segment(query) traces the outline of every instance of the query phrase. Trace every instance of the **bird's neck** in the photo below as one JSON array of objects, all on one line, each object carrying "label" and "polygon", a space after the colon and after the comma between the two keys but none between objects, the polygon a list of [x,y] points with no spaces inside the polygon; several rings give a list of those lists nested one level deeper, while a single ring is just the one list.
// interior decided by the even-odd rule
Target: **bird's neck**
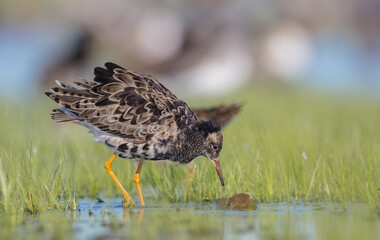
[{"label": "bird's neck", "polygon": [[175,161],[186,164],[190,162],[195,158],[201,155],[204,147],[204,135],[196,129],[188,128],[183,131],[179,134],[177,143],[175,145]]}]

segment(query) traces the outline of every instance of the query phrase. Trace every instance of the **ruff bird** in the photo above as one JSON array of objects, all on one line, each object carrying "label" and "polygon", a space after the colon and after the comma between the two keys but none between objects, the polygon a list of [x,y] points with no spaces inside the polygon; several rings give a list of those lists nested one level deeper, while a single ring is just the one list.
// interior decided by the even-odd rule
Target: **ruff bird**
[{"label": "ruff bird", "polygon": [[202,155],[210,159],[216,170],[222,186],[224,186],[223,178],[219,160],[219,156],[223,143],[223,138],[220,126],[211,120],[199,120],[187,104],[179,99],[163,85],[151,76],[131,71],[112,63],[105,63],[105,68],[98,67],[94,69],[94,81],[89,81],[82,79],[73,86],[56,81],[58,87],[51,88],[51,92],[46,92],[47,96],[58,103],[62,107],[52,110],[50,118],[58,123],[71,122],[79,124],[89,129],[95,136],[95,140],[109,147],[114,153],[104,165],[107,172],[122,192],[124,207],[135,203],[129,193],[125,190],[112,171],[111,164],[117,156],[138,161],[138,165],[134,178],[134,182],[140,201],[141,206],[145,205],[140,186],[140,174],[144,160],[168,160],[184,164],[191,162],[195,158]]}]

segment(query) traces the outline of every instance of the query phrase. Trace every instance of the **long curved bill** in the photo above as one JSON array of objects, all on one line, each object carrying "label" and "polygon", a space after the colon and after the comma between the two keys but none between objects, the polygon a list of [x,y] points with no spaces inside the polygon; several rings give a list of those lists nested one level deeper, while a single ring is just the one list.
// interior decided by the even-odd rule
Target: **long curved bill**
[{"label": "long curved bill", "polygon": [[221,182],[221,185],[224,186],[224,182],[222,172],[220,165],[219,159],[211,159],[211,161],[216,170],[217,173]]}]

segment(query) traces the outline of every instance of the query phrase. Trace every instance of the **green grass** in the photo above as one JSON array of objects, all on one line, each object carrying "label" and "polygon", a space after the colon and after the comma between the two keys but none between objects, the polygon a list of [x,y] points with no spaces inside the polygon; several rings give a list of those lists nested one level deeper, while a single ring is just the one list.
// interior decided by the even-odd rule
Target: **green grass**
[{"label": "green grass", "polygon": [[[380,206],[380,101],[368,97],[334,96],[280,87],[253,86],[246,90],[232,95],[227,98],[213,100],[213,103],[230,102],[239,99],[244,105],[241,113],[224,131],[224,144],[221,156],[221,163],[226,185],[221,187],[215,171],[209,161],[201,156],[193,161],[196,165],[194,179],[189,181],[186,167],[181,165],[156,164],[146,161],[143,167],[141,177],[142,189],[147,202],[201,202],[206,196],[212,200],[221,197],[227,197],[240,192],[252,192],[260,202],[303,202],[330,201],[344,204],[363,203],[377,210]],[[55,105],[47,97],[22,103],[7,104],[3,99],[1,106],[0,123],[0,213],[12,215],[22,212],[35,213],[56,209],[63,210],[76,210],[79,199],[86,196],[91,198],[99,195],[107,197],[115,196],[121,199],[122,195],[103,168],[104,163],[113,153],[105,147],[93,141],[93,136],[82,127],[71,124],[57,125],[48,119],[49,112]],[[136,200],[138,199],[133,184],[133,176],[136,166],[128,160],[117,158],[112,166],[119,179]],[[199,100],[189,105],[203,106]]]}]

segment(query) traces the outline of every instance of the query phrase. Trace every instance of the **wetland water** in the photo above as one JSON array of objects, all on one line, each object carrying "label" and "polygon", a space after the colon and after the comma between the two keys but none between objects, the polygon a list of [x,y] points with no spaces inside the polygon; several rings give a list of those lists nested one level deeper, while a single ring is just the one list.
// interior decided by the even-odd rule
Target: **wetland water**
[{"label": "wetland water", "polygon": [[163,203],[151,204],[144,208],[124,209],[120,200],[109,199],[101,202],[84,199],[79,202],[79,206],[77,211],[45,213],[36,217],[28,216],[12,235],[12,238],[59,239],[73,238],[78,239],[224,239],[380,239],[380,223],[378,214],[366,206],[358,205],[343,206],[323,203],[306,205],[282,203],[270,204],[259,204],[257,210],[241,211],[223,210],[217,209],[216,204],[210,203]]}]

